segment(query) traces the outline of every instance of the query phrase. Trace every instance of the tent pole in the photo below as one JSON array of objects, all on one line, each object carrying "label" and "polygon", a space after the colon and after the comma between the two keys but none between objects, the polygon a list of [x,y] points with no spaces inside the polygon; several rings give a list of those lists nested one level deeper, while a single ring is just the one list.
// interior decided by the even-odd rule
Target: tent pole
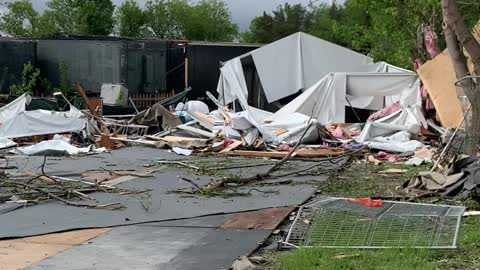
[{"label": "tent pole", "polygon": [[360,124],[362,122],[354,107],[353,107],[351,103],[347,97],[345,97],[346,100],[349,105],[350,109],[351,108],[354,113],[356,117]]}]

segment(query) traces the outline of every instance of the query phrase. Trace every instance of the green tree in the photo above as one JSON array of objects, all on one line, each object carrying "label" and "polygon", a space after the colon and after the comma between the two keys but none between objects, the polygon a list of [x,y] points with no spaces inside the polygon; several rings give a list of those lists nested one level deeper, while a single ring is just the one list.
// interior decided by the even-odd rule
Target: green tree
[{"label": "green tree", "polygon": [[146,19],[146,24],[149,37],[164,39],[185,39],[185,31],[187,22],[192,14],[192,9],[187,0],[149,0],[146,4],[146,9],[145,13]]},{"label": "green tree", "polygon": [[268,43],[300,31],[305,32],[308,28],[311,16],[306,7],[305,7],[300,4],[292,5],[285,3],[286,4],[278,6],[271,14],[265,12],[262,16],[255,18],[251,23],[249,31],[243,34],[244,41],[251,42]]},{"label": "green tree", "polygon": [[231,14],[227,6],[223,0],[201,0],[197,5],[193,6],[191,15],[186,24],[185,31],[185,38],[192,40],[221,41],[231,41],[238,37],[239,32],[237,24],[232,23]]},{"label": "green tree", "polygon": [[141,37],[144,35],[146,19],[145,13],[144,13],[136,2],[132,0],[126,0],[117,10],[115,15],[118,34],[123,37],[129,37],[133,38],[137,37]]},{"label": "green tree", "polygon": [[[423,24],[432,25],[442,42],[442,12],[440,0],[374,0],[348,0],[342,5],[313,4],[304,8],[287,5],[281,6],[271,14],[265,13],[252,21],[249,31],[243,35],[243,41],[252,42],[270,43],[287,35],[299,31],[304,31],[326,40],[352,49],[365,54],[373,55],[377,61],[385,61],[406,68],[411,68],[411,59],[424,57],[417,49],[418,28]],[[480,12],[480,5],[470,0],[459,3],[461,12],[464,16],[469,27],[473,26],[478,20]],[[445,48],[444,41],[439,47]]]},{"label": "green tree", "polygon": [[50,21],[54,22],[57,31],[66,34],[95,35],[108,35],[113,32],[114,22],[113,14],[114,10],[114,6],[111,0],[52,0],[47,3],[48,9],[44,14]]},{"label": "green tree", "polygon": [[278,38],[273,35],[273,23],[274,25],[273,17],[268,14],[265,11],[262,16],[257,17],[252,20],[249,31],[246,31],[242,36],[242,41],[252,43],[270,43],[276,40]]},{"label": "green tree", "polygon": [[148,0],[146,6],[146,26],[151,37],[166,39],[182,39],[197,40],[220,41],[231,41],[238,36],[238,28],[231,20],[231,15],[228,8],[223,0],[202,0],[195,5],[187,0]]},{"label": "green tree", "polygon": [[33,8],[32,3],[28,0],[21,0],[15,2],[7,3],[8,12],[4,15],[0,17],[0,31],[18,38],[31,38],[35,39],[52,33],[55,31],[52,23],[46,17],[42,16]]}]

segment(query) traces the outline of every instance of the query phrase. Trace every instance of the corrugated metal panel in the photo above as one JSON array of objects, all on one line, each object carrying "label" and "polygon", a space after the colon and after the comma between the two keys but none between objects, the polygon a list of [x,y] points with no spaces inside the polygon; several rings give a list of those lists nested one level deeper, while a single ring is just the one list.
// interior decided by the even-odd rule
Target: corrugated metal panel
[{"label": "corrugated metal panel", "polygon": [[164,92],[166,88],[166,53],[164,41],[138,41],[116,40],[63,40],[39,40],[38,45],[38,62],[54,86],[58,86],[60,82],[60,64],[65,63],[69,68],[69,79],[73,82],[80,82],[89,92],[99,92],[103,83],[123,83],[128,87],[131,93],[151,93]]},{"label": "corrugated metal panel", "polygon": [[100,91],[102,83],[122,83],[121,69],[122,41],[106,41],[84,40],[40,40],[37,45],[38,63],[54,87],[60,85],[60,66],[62,63],[68,66],[69,72],[69,79],[73,82],[80,82],[87,91],[96,92]]},{"label": "corrugated metal panel", "polygon": [[0,93],[8,93],[10,86],[21,82],[22,73],[24,64],[29,62],[35,65],[36,63],[36,43],[29,41],[0,41]]},{"label": "corrugated metal panel", "polygon": [[128,78],[127,85],[131,93],[158,93],[166,91],[166,43],[163,41],[155,41],[132,41],[128,42]]},{"label": "corrugated metal panel", "polygon": [[219,75],[220,77],[220,62],[224,62],[256,49],[258,47],[252,46],[235,46],[231,44],[227,46],[211,44],[205,45],[206,44],[190,45],[187,53],[189,61],[189,83],[192,88],[191,99],[206,99],[205,91],[209,91],[213,93],[216,91]]}]

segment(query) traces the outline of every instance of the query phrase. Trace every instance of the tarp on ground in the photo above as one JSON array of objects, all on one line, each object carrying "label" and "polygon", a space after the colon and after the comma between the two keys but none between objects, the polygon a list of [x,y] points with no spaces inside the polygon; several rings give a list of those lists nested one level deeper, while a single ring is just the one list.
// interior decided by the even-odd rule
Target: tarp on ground
[{"label": "tarp on ground", "polygon": [[26,106],[31,98],[27,95],[22,95],[11,103],[1,108],[0,109],[0,138],[10,138],[8,139],[32,136],[52,134],[83,131],[87,124],[87,120],[82,112],[71,105],[69,112],[59,112],[43,110],[26,111]]}]

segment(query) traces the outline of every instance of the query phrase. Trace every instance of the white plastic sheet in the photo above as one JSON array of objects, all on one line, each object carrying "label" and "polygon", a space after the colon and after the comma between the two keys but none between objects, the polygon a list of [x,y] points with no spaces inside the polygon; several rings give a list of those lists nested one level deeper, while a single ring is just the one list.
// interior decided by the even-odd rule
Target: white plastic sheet
[{"label": "white plastic sheet", "polygon": [[386,102],[385,97],[391,96],[390,102],[401,100],[403,106],[410,106],[418,103],[420,101],[418,79],[414,74],[407,73],[401,74],[371,73],[332,73],[327,76],[308,89],[298,97],[278,111],[271,118],[277,119],[284,118],[296,112],[312,116],[323,124],[340,123],[344,123],[345,119],[345,107],[351,104],[354,108],[376,110],[384,108]]},{"label": "white plastic sheet", "polygon": [[319,80],[331,72],[361,72],[366,64],[373,63],[373,59],[348,49],[304,33],[300,32],[260,48],[251,52],[261,82],[268,101],[272,102],[291,95],[303,89],[307,89]]},{"label": "white plastic sheet", "polygon": [[369,148],[390,152],[401,153],[409,152],[413,152],[421,148],[426,147],[421,142],[414,140],[410,140],[411,133],[407,131],[401,131],[399,132],[387,137],[378,137],[374,138],[370,141],[367,144]]},{"label": "white plastic sheet", "polygon": [[0,149],[4,149],[12,147],[18,145],[13,141],[9,139],[1,138],[0,138]]},{"label": "white plastic sheet", "polygon": [[23,95],[14,101],[0,109],[0,138],[15,138],[59,133],[76,132],[82,131],[86,127],[87,121],[82,112],[72,106],[68,112],[57,112],[42,110],[26,111],[25,107],[30,96]]},{"label": "white plastic sheet", "polygon": [[89,153],[91,149],[91,147],[82,148],[78,148],[70,144],[63,139],[57,137],[57,139],[45,141],[39,143],[31,146],[25,147],[20,147],[15,149],[14,152],[20,154],[32,156],[39,155],[48,155],[52,156],[65,155],[76,155],[80,154]]}]

